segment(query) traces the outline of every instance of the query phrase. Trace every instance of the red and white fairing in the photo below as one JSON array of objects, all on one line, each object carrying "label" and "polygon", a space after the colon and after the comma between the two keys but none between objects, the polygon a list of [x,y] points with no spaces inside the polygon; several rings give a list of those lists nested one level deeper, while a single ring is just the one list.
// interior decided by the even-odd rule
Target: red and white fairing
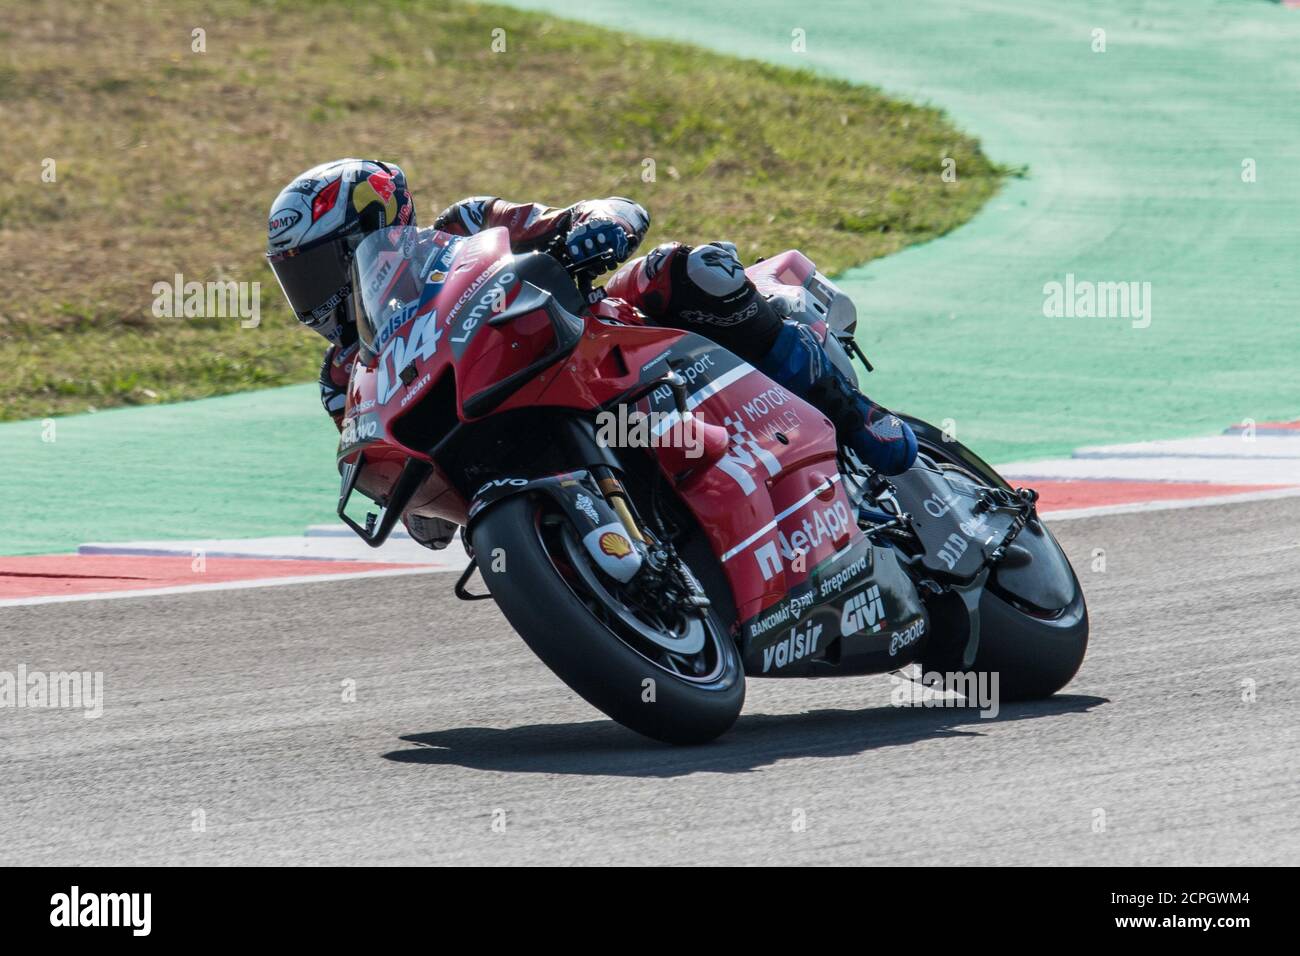
[{"label": "red and white fairing", "polygon": [[[807,673],[833,654],[840,673],[857,658],[877,669],[897,627],[924,628],[924,611],[890,550],[873,547],[859,528],[840,476],[834,427],[821,413],[727,350],[694,333],[643,324],[644,317],[624,301],[606,297],[585,311],[582,338],[565,360],[536,375],[491,412],[495,415],[521,408],[553,407],[593,410],[674,370],[687,381],[688,409],[712,434],[703,457],[685,461],[679,448],[655,448],[663,470],[703,528],[732,588],[747,671],[775,676]],[[376,355],[354,371],[340,452],[341,463],[365,448],[369,474],[383,474],[378,486],[393,482],[407,457],[429,459],[428,450],[403,445],[401,421],[430,391],[445,386],[459,422],[470,421],[464,401],[543,356],[555,341],[549,320],[541,310],[496,328],[487,321],[494,309],[509,308],[522,292],[507,230],[493,227],[466,239],[442,235],[435,242],[447,248],[445,268],[435,269],[437,287],[376,345]],[[470,506],[433,461],[434,468],[409,507],[464,525]],[[659,414],[664,429],[679,421],[671,391],[663,386],[641,400],[638,409]],[[806,258],[779,261],[764,281],[809,280],[810,271],[798,276]]]}]

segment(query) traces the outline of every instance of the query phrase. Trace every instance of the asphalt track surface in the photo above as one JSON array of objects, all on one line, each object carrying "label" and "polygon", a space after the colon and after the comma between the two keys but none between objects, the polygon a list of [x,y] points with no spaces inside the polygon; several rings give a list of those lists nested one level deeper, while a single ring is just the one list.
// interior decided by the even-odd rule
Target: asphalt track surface
[{"label": "asphalt track surface", "polygon": [[[67,710],[15,710],[5,713],[0,780],[0,863],[121,864],[175,863],[438,864],[447,863],[1294,864],[1300,855],[1300,732],[1297,648],[1300,498],[1077,520],[1055,528],[1085,585],[1093,620],[1093,647],[1067,692],[1047,702],[1006,706],[991,720],[967,709],[891,708],[889,677],[751,682],[745,711],[732,733],[704,748],[676,749],[644,740],[589,709],[534,659],[491,604],[458,603],[449,574],[5,609],[0,614],[5,642],[30,669],[103,669],[107,703],[98,720]],[[355,681],[356,702],[341,701],[345,680]],[[1105,571],[1092,571],[1095,549],[1105,550]],[[1254,681],[1254,702],[1243,701],[1244,681]]]}]

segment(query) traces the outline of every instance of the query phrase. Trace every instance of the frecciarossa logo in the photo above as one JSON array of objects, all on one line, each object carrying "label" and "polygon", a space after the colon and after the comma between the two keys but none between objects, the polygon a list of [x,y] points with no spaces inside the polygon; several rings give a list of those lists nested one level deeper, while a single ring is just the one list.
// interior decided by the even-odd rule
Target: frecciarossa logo
[{"label": "frecciarossa logo", "polygon": [[[487,281],[495,271],[500,270],[507,260],[503,260],[488,268],[460,298],[453,307],[450,322],[455,329],[450,340],[454,346],[462,346],[469,341],[481,321],[494,311],[501,311],[504,306],[506,291],[516,281],[517,275],[512,271],[503,271],[496,275],[491,282]],[[474,304],[465,312],[465,304],[472,300]],[[477,299],[472,298],[478,293]]]}]

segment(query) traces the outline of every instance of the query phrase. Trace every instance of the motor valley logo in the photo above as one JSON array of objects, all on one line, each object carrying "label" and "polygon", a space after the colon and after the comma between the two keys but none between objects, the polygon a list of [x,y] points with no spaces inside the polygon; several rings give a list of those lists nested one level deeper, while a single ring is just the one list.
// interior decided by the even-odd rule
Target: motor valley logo
[{"label": "motor valley logo", "polygon": [[777,434],[786,435],[797,430],[802,421],[795,408],[793,396],[779,385],[774,385],[757,394],[742,404],[740,409],[748,420],[748,425],[759,435],[769,443],[780,441]]},{"label": "motor valley logo", "polygon": [[758,488],[753,476],[761,469],[766,473],[763,479],[774,477],[781,472],[781,463],[775,456],[761,445],[739,417],[725,416],[724,423],[731,430],[729,451],[717,461],[716,467],[735,481],[745,497],[751,495]]},{"label": "motor valley logo", "polygon": [[885,610],[878,585],[873,585],[864,591],[851,595],[846,602],[841,613],[841,635],[847,637],[863,632],[874,633],[881,631],[885,623]]}]

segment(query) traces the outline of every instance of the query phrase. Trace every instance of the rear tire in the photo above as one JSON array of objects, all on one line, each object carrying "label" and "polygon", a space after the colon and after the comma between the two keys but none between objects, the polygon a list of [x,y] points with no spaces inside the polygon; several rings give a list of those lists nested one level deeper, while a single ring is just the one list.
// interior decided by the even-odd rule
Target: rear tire
[{"label": "rear tire", "polygon": [[[1000,698],[1008,701],[1038,699],[1053,695],[1069,683],[1081,665],[1088,645],[1089,623],[1085,600],[1078,579],[1054,536],[1041,519],[1034,519],[1016,538],[1017,545],[1030,552],[1040,572],[1035,574],[999,567],[994,569],[979,602],[980,640],[971,670],[998,674]],[[944,441],[940,431],[920,420],[903,415],[916,434],[920,451],[939,463],[959,469],[968,476],[992,487],[1010,488],[1007,482],[988,464],[956,441]],[[962,669],[961,650],[965,642],[964,629],[957,629],[963,635],[961,646],[936,647],[921,663],[926,670],[949,671]]]},{"label": "rear tire", "polygon": [[1084,600],[1076,582],[1075,598],[1068,607],[1052,617],[1037,617],[1033,610],[1019,607],[995,593],[986,590],[979,603],[981,635],[972,671],[998,673],[1000,697],[1009,701],[1040,699],[1052,696],[1068,684],[1081,665],[1088,645],[1089,622]]},{"label": "rear tire", "polygon": [[[593,600],[589,593],[580,598],[581,584],[566,579],[541,524],[546,505],[544,498],[522,495],[499,502],[477,520],[470,536],[482,576],[505,617],[533,651],[570,688],[614,720],[643,735],[672,744],[698,744],[714,739],[733,725],[744,703],[745,682],[738,648],[712,608],[706,612],[706,652],[713,655],[707,672],[697,679],[674,674],[601,621],[585,601]],[[505,556],[504,569],[494,570],[493,554]]]}]

